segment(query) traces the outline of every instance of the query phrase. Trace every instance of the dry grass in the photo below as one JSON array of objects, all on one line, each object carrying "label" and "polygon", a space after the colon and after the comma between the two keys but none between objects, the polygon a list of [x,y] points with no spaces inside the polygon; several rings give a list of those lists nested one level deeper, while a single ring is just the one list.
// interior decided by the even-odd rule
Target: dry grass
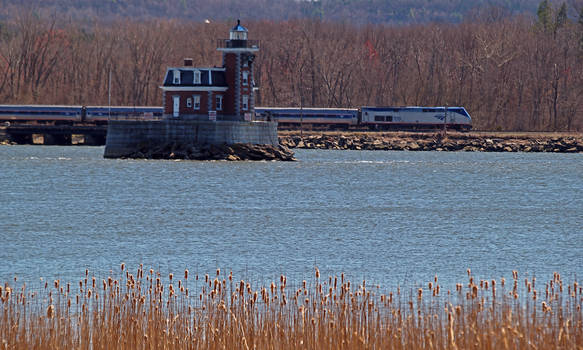
[{"label": "dry grass", "polygon": [[298,349],[538,349],[583,349],[582,304],[582,289],[576,282],[566,283],[558,273],[548,282],[520,278],[516,271],[510,280],[477,280],[468,269],[467,280],[449,291],[440,286],[437,277],[418,290],[384,292],[364,281],[356,284],[345,279],[344,275],[324,277],[317,270],[314,277],[295,286],[288,285],[285,276],[267,286],[257,286],[217,271],[210,276],[190,276],[187,271],[178,275],[162,276],[157,272],[140,268],[130,273],[122,264],[120,274],[98,280],[86,271],[85,278],[77,283],[49,282],[33,290],[15,281],[0,288],[0,349]]}]

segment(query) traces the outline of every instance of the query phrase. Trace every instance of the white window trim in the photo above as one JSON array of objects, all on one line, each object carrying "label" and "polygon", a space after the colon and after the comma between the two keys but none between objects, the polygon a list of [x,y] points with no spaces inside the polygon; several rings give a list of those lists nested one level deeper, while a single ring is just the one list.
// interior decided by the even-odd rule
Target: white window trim
[{"label": "white window trim", "polygon": [[243,95],[242,98],[242,110],[247,111],[249,108],[249,96],[247,95]]},{"label": "white window trim", "polygon": [[223,96],[221,95],[216,95],[215,98],[215,106],[217,111],[221,111],[223,106]]},{"label": "white window trim", "polygon": [[193,84],[201,84],[201,72],[198,70],[194,70],[193,75]]},{"label": "white window trim", "polygon": [[180,75],[180,71],[178,70],[173,70],[173,84],[180,84],[181,82]]},{"label": "white window trim", "polygon": [[200,95],[193,95],[193,101],[192,108],[195,110],[200,110],[201,106],[200,105]]}]

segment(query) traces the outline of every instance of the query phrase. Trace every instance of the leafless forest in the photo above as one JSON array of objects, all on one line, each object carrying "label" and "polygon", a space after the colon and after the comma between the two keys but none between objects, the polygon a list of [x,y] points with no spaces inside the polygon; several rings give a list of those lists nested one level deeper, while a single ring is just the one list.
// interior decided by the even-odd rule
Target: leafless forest
[{"label": "leafless forest", "polygon": [[[313,19],[302,19],[283,21],[243,21],[250,31],[250,38],[261,40],[261,48],[256,63],[256,84],[261,87],[257,105],[280,106],[354,107],[368,105],[434,105],[465,106],[472,116],[477,129],[495,130],[570,131],[583,130],[583,11],[578,19],[561,15],[561,10],[549,8],[534,17],[517,16],[496,18],[495,12],[481,20],[467,21],[457,24],[424,24],[401,26],[377,25],[357,25]],[[3,22],[0,28],[0,104],[42,104],[107,105],[110,90],[112,105],[161,105],[160,84],[167,66],[180,65],[184,57],[193,57],[196,66],[221,65],[221,55],[216,50],[216,39],[226,38],[233,23],[153,19],[149,20],[84,21],[37,15],[29,10]]]}]

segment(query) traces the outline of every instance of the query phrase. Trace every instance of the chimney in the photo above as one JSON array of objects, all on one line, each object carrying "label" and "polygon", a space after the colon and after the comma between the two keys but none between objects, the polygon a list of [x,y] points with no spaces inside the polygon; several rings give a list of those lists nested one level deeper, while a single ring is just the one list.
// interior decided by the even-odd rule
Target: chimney
[{"label": "chimney", "polygon": [[193,59],[191,58],[184,58],[184,66],[187,67],[192,67],[193,65]]}]

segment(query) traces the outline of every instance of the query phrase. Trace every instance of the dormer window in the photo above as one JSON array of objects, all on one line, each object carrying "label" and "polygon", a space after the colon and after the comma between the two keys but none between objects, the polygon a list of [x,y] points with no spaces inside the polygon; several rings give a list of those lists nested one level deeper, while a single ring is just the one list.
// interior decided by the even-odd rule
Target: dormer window
[{"label": "dormer window", "polygon": [[180,78],[180,71],[178,70],[173,70],[173,84],[179,84],[181,83]]},{"label": "dormer window", "polygon": [[201,84],[201,72],[197,70],[194,71],[193,84]]}]

